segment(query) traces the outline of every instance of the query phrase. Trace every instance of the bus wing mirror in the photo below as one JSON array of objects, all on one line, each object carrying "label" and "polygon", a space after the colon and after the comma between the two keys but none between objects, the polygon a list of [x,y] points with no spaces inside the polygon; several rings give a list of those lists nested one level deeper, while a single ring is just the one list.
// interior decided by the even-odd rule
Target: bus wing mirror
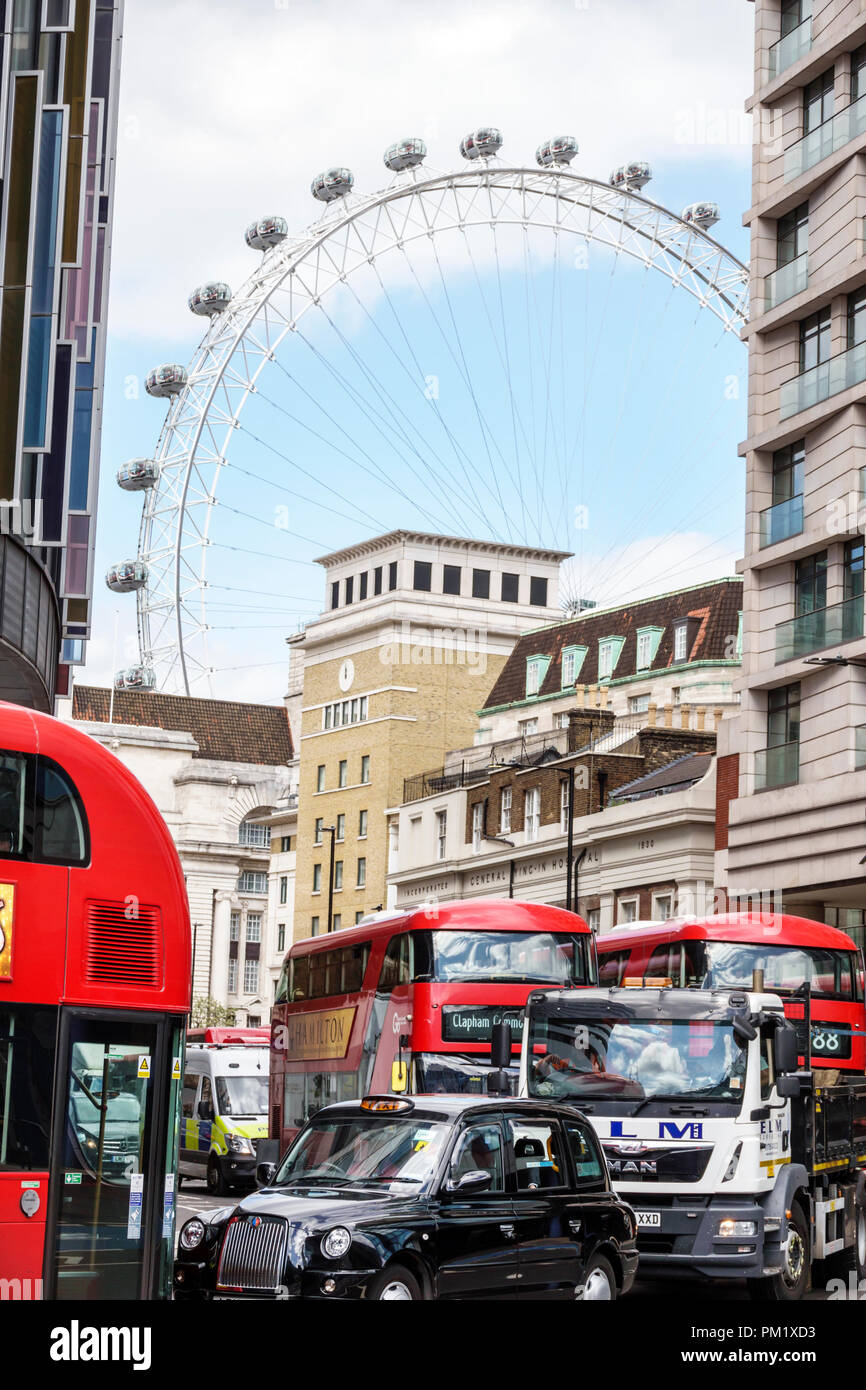
[{"label": "bus wing mirror", "polygon": [[508,1068],[512,1059],[512,1030],[510,1024],[506,1023],[493,1024],[491,1032],[491,1064],[494,1069],[501,1070]]},{"label": "bus wing mirror", "polygon": [[392,1092],[399,1093],[405,1092],[408,1087],[408,1067],[406,1062],[397,1060],[392,1063],[391,1076],[391,1088]]}]

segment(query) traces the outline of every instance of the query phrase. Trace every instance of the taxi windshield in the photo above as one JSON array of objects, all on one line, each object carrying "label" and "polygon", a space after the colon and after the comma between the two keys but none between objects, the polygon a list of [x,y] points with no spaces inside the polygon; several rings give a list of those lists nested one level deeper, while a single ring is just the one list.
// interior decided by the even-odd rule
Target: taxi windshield
[{"label": "taxi windshield", "polygon": [[662,1098],[666,1101],[742,1101],[747,1056],[734,1037],[731,1023],[725,1020],[637,1019],[600,1019],[587,1022],[560,1017],[535,1019],[531,1040],[529,1087],[531,1095],[580,1097],[584,1101],[633,1101],[639,1104]]},{"label": "taxi windshield", "polygon": [[287,1155],[275,1178],[275,1185],[346,1187],[367,1187],[407,1194],[420,1190],[433,1176],[450,1129],[446,1123],[404,1116],[351,1114],[314,1119],[301,1134]]}]

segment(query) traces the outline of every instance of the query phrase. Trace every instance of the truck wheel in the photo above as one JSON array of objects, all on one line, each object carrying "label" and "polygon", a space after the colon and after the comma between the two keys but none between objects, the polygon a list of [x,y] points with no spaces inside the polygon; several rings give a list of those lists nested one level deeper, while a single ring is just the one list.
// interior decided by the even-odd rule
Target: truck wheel
[{"label": "truck wheel", "polygon": [[207,1170],[207,1187],[210,1194],[217,1196],[223,1196],[228,1194],[231,1190],[223,1175],[221,1168],[215,1157],[211,1156]]},{"label": "truck wheel", "polygon": [[825,1260],[827,1274],[832,1277],[845,1277],[853,1272],[859,1281],[866,1279],[866,1207],[858,1205],[855,1209],[855,1239],[851,1247]]},{"label": "truck wheel", "polygon": [[756,1301],[800,1301],[808,1289],[811,1263],[808,1228],[805,1217],[799,1205],[794,1205],[788,1225],[788,1235],[784,1256],[784,1268],[779,1274],[763,1278],[747,1280],[749,1296]]}]

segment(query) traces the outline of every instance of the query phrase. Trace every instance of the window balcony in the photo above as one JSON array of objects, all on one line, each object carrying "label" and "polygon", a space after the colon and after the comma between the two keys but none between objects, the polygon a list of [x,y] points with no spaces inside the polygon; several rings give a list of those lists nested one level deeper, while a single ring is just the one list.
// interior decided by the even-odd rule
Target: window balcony
[{"label": "window balcony", "polygon": [[855,345],[846,351],[832,357],[782,384],[780,391],[779,417],[782,421],[866,380],[866,341]]},{"label": "window balcony", "polygon": [[763,548],[802,533],[804,524],[804,496],[800,494],[763,510],[759,515],[760,527],[760,547]]},{"label": "window balcony", "polygon": [[792,181],[866,131],[866,94],[810,132],[785,152],[784,182]]},{"label": "window balcony", "polygon": [[765,296],[765,311],[769,311],[807,288],[809,279],[808,253],[803,254],[767,275],[764,280]]},{"label": "window balcony", "polygon": [[769,48],[769,77],[773,80],[808,53],[812,46],[812,23],[811,16]]},{"label": "window balcony", "polygon": [[862,637],[863,633],[863,595],[836,604],[804,614],[776,626],[776,664]]},{"label": "window balcony", "polygon": [[755,789],[757,791],[797,784],[799,777],[799,743],[795,742],[778,745],[758,751],[755,756]]}]

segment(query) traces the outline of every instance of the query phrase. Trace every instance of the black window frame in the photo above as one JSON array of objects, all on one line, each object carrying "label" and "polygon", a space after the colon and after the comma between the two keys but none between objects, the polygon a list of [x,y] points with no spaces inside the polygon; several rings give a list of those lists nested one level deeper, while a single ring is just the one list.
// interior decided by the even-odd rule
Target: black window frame
[{"label": "black window frame", "polygon": [[546,577],[536,576],[530,576],[530,591],[529,600],[530,606],[544,607],[548,607],[548,594],[549,582]]},{"label": "black window frame", "polygon": [[773,453],[771,461],[772,477],[772,500],[774,505],[791,500],[795,497],[803,495],[805,463],[805,440],[801,439]]},{"label": "black window frame", "polygon": [[368,596],[368,572],[364,571],[359,577],[359,601],[364,601]]},{"label": "black window frame", "polygon": [[460,566],[450,565],[443,565],[443,594],[455,596],[460,596],[461,592],[462,578],[462,571]]},{"label": "black window frame", "polygon": [[808,251],[809,203],[806,201],[779,218],[776,225],[776,268],[789,264]]},{"label": "black window frame", "polygon": [[398,586],[398,565],[397,560],[389,563],[389,573],[388,578],[389,588],[389,592],[395,591]]},{"label": "black window frame", "polygon": [[[519,583],[520,577],[519,573],[503,572],[501,576],[501,602],[519,602]],[[506,592],[506,589],[513,590],[513,592]]]},{"label": "black window frame", "polygon": [[[799,368],[800,374],[813,369],[831,358],[832,316],[830,306],[825,306],[799,322]],[[815,348],[814,361],[810,360],[813,344]]]},{"label": "black window frame", "polygon": [[835,83],[835,71],[833,65],[803,87],[803,136],[807,135],[831,119],[835,113],[834,89]]},{"label": "black window frame", "polygon": [[374,577],[374,596],[378,596],[381,595],[383,587],[383,566],[374,567],[373,573]]},{"label": "black window frame", "polygon": [[491,571],[485,569],[473,568],[472,573],[472,597],[487,600],[490,598],[490,585]]},{"label": "black window frame", "polygon": [[413,567],[413,590],[419,592],[432,592],[432,562],[426,561],[415,560]]}]

